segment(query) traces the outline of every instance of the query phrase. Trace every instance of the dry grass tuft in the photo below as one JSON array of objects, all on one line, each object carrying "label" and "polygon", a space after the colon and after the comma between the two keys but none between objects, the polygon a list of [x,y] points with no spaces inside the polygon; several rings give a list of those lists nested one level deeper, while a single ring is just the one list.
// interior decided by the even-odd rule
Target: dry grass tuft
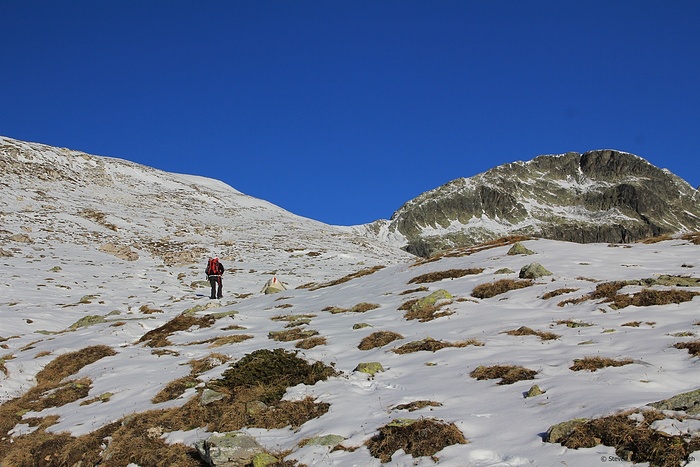
[{"label": "dry grass tuft", "polygon": [[426,286],[423,286],[413,289],[406,290],[400,293],[399,295],[406,295],[419,292],[424,292],[429,290],[430,289]]},{"label": "dry grass tuft", "polygon": [[512,384],[519,381],[526,380],[532,380],[538,372],[521,366],[511,365],[496,365],[492,366],[479,366],[470,373],[470,376],[478,380],[495,379],[502,378],[497,384],[502,385]]},{"label": "dry grass tuft", "polygon": [[452,269],[443,271],[427,273],[413,278],[407,283],[411,284],[414,283],[419,284],[437,282],[446,279],[453,279],[462,277],[466,275],[474,275],[482,273],[484,269],[482,268],[472,268],[468,269]]},{"label": "dry grass tuft", "polygon": [[160,391],[152,398],[151,402],[155,404],[176,399],[179,397],[188,389],[196,387],[200,382],[195,376],[190,375],[174,380],[167,384],[165,388]]},{"label": "dry grass tuft", "polygon": [[593,326],[593,324],[579,321],[572,320],[568,319],[569,320],[559,320],[554,323],[557,325],[565,325],[570,328],[587,327]]},{"label": "dry grass tuft", "polygon": [[455,425],[434,419],[421,419],[419,420],[397,420],[380,428],[379,433],[365,443],[373,457],[379,458],[384,463],[390,462],[392,455],[400,449],[414,457],[432,456],[446,447],[457,444],[466,444],[467,441],[462,433]]},{"label": "dry grass tuft", "polygon": [[216,320],[213,316],[209,315],[198,317],[191,315],[179,315],[163,325],[144,334],[136,343],[145,342],[148,347],[165,347],[173,344],[168,339],[169,336],[178,331],[185,331],[194,326],[198,326],[201,328],[206,328],[212,326]]},{"label": "dry grass tuft", "polygon": [[295,348],[306,350],[313,348],[320,345],[327,345],[327,338],[320,336],[316,336],[314,337],[307,338],[300,341],[295,344]]},{"label": "dry grass tuft", "polygon": [[335,314],[350,312],[351,313],[363,313],[371,310],[376,309],[381,307],[381,305],[363,302],[362,302],[349,309],[345,308],[337,307],[332,307],[330,306],[323,309],[322,311],[326,311]]},{"label": "dry grass tuft", "polygon": [[521,280],[503,279],[491,283],[483,284],[476,286],[472,291],[471,296],[482,299],[491,298],[509,291],[524,288],[533,285],[532,280]]},{"label": "dry grass tuft", "polygon": [[427,407],[440,407],[444,404],[438,402],[426,400],[419,400],[415,401],[405,404],[400,404],[390,408],[393,410],[407,410],[411,412]]},{"label": "dry grass tuft", "polygon": [[506,332],[506,334],[514,336],[518,336],[533,335],[538,337],[542,340],[557,340],[560,336],[554,333],[548,332],[536,331],[526,326],[522,326],[515,330],[511,330]]},{"label": "dry grass tuft", "polygon": [[272,339],[279,342],[288,342],[305,339],[318,335],[318,331],[314,330],[304,330],[298,327],[295,327],[290,329],[281,331],[272,331],[268,333],[268,338]]},{"label": "dry grass tuft", "polygon": [[390,343],[397,340],[404,339],[404,336],[400,334],[395,332],[385,331],[379,331],[373,333],[366,337],[362,339],[359,345],[358,344],[358,349],[363,350],[369,350],[375,348],[381,347]]},{"label": "dry grass tuft", "polygon": [[440,259],[448,257],[462,257],[471,255],[478,252],[490,249],[514,244],[518,242],[522,242],[533,239],[532,237],[520,235],[513,235],[499,238],[476,245],[472,246],[462,247],[457,248],[438,253],[426,259],[422,258],[417,260],[413,266],[416,266],[440,260]]},{"label": "dry grass tuft", "polygon": [[697,341],[675,343],[673,347],[680,350],[683,349],[688,350],[689,353],[694,356],[700,356],[700,341],[695,340]]},{"label": "dry grass tuft", "polygon": [[116,355],[116,353],[111,347],[103,345],[99,345],[89,347],[73,352],[61,355],[48,364],[37,374],[36,378],[38,385],[56,384],[66,377],[77,373],[80,369],[105,357]]},{"label": "dry grass tuft", "polygon": [[638,243],[647,244],[653,244],[658,243],[664,241],[672,240],[673,239],[671,235],[667,234],[664,234],[653,237],[649,237],[639,240]]},{"label": "dry grass tuft", "polygon": [[547,300],[557,296],[573,292],[574,292],[580,289],[577,288],[561,288],[556,290],[548,292],[542,295],[542,300]]},{"label": "dry grass tuft", "polygon": [[681,239],[686,240],[696,245],[700,245],[700,232],[696,232],[692,233],[684,234],[681,238]]},{"label": "dry grass tuft", "polygon": [[597,357],[585,357],[582,359],[575,359],[573,365],[569,368],[574,371],[582,371],[584,370],[593,372],[606,367],[618,367],[634,363],[632,359],[615,360],[611,358],[595,356]]},{"label": "dry grass tuft", "polygon": [[367,268],[359,271],[355,273],[350,274],[339,279],[329,282],[321,284],[317,284],[313,283],[303,285],[298,287],[298,289],[308,289],[313,291],[316,290],[341,284],[349,281],[353,279],[372,274],[384,268],[386,266],[378,265],[371,268]]},{"label": "dry grass tuft", "polygon": [[324,365],[321,361],[310,364],[293,352],[288,352],[281,349],[270,350],[262,349],[247,355],[232,365],[225,371],[217,384],[226,387],[234,394],[241,388],[257,388],[262,386],[268,388],[260,396],[259,400],[267,404],[279,402],[287,387],[303,384],[312,385],[331,376],[336,376],[337,372],[331,367]]},{"label": "dry grass tuft", "polygon": [[397,348],[393,349],[393,353],[402,354],[412,353],[420,351],[429,351],[434,352],[449,347],[461,348],[472,345],[475,346],[483,346],[484,344],[476,339],[454,342],[440,341],[430,338],[426,338],[421,340],[405,344]]},{"label": "dry grass tuft", "polygon": [[[691,453],[700,449],[700,440],[692,437],[688,434],[680,435],[672,435],[654,430],[650,427],[655,421],[670,418],[659,411],[648,410],[641,412],[623,412],[615,415],[587,421],[576,426],[558,442],[569,449],[591,448],[601,444],[613,447],[617,456],[621,460],[634,463],[647,463],[653,466],[672,467],[686,464]],[[632,418],[632,416],[641,414],[643,418],[638,422],[639,417]]]},{"label": "dry grass tuft", "polygon": [[630,285],[653,285],[656,281],[652,279],[645,279],[638,281],[615,281],[602,283],[597,285],[595,291],[582,297],[566,300],[557,305],[562,306],[569,304],[577,304],[589,300],[595,300],[602,299],[602,303],[609,303],[611,308],[616,309],[621,309],[630,306],[641,306],[665,305],[673,303],[677,304],[692,300],[695,296],[700,295],[700,292],[676,289],[659,290],[646,288],[634,294],[623,294],[617,293],[624,287]]}]

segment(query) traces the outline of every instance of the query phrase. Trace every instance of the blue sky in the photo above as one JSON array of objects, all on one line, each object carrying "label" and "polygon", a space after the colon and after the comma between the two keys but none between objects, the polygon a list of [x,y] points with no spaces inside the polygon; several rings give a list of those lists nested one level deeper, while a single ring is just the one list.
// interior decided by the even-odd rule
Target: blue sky
[{"label": "blue sky", "polygon": [[269,201],[297,214],[332,224],[353,225],[388,217],[406,201],[456,178],[471,176],[503,163],[530,159],[538,155],[609,148],[631,152],[675,173],[697,188],[700,184],[700,2],[694,0],[650,1],[359,0],[241,1],[120,0],[104,1],[3,0],[0,19],[0,135],[126,159],[165,170],[214,177],[249,195]]}]

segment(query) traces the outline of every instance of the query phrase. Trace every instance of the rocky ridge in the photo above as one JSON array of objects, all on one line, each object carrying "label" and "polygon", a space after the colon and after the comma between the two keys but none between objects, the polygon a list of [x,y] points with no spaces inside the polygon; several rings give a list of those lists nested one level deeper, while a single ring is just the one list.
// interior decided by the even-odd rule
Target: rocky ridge
[{"label": "rocky ridge", "polygon": [[476,244],[506,235],[520,234],[583,243],[603,242],[610,243],[626,243],[653,236],[697,230],[700,226],[700,194],[681,178],[632,154],[611,150],[598,150],[581,154],[573,152],[559,155],[543,155],[526,162],[516,162],[502,165],[470,178],[457,179],[408,201],[387,221],[379,221],[363,227],[366,232],[386,239],[403,240],[408,243],[407,250],[423,255],[446,248]]}]

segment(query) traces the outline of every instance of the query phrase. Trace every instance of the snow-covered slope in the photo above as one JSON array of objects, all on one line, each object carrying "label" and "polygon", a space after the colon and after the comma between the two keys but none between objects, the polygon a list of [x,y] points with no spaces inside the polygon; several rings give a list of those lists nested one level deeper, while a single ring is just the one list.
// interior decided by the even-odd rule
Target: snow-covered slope
[{"label": "snow-covered slope", "polygon": [[[207,390],[214,390],[232,364],[261,349],[282,349],[333,368],[340,373],[316,384],[295,384],[284,393],[284,401],[313,400],[327,409],[298,426],[267,428],[251,424],[242,430],[291,465],[380,466],[366,444],[395,419],[438,420],[456,426],[468,442],[416,457],[398,448],[386,465],[506,466],[597,465],[604,459],[628,466],[609,445],[576,450],[543,441],[548,427],[573,418],[602,416],[664,399],[700,387],[697,358],[673,345],[697,339],[698,297],[663,305],[616,307],[594,292],[609,281],[630,281],[617,293],[628,297],[643,290],[700,292],[696,282],[700,248],[691,238],[630,245],[582,244],[545,240],[522,241],[534,254],[508,254],[511,244],[457,251],[430,261],[416,261],[389,247],[362,241],[337,229],[292,215],[214,181],[164,173],[123,162],[6,140],[2,143],[24,152],[3,157],[0,303],[0,416],[13,425],[0,434],[0,465],[61,465],[71,438],[58,438],[59,432],[81,437],[100,432],[103,437],[90,446],[109,467],[122,432],[153,408],[172,415],[168,420],[144,428],[146,435],[133,446],[133,465],[159,465],[141,451],[183,444],[186,450],[212,435],[206,421],[187,418]],[[105,345],[111,352],[63,377],[64,386],[30,392],[47,384],[45,371],[61,356]],[[227,268],[224,300],[209,300],[202,285],[204,256],[218,252]],[[536,261],[552,272],[524,287],[489,297],[476,293],[480,286],[518,279],[518,270]],[[474,370],[495,365],[522,366],[535,372],[534,379],[500,385],[496,379],[477,380]],[[589,371],[572,371],[575,360],[595,356],[631,361],[626,365]],[[274,274],[288,283],[289,290],[272,296],[258,293],[262,283]],[[664,431],[696,431],[698,422],[688,416],[681,426],[669,412]],[[190,377],[191,384],[161,402],[153,401],[171,382]],[[209,415],[235,410],[237,393],[224,393]],[[442,290],[449,293],[431,309],[419,310],[414,302]],[[41,183],[29,185],[25,170],[55,153],[54,173],[46,163],[33,167]],[[371,376],[355,369],[365,362],[379,362],[384,369]],[[166,340],[157,345],[143,336],[170,327]],[[304,332],[312,339],[280,339],[280,331]],[[379,333],[395,333],[390,343],[367,345]],[[189,453],[171,465],[201,465]],[[514,331],[523,328],[556,334],[545,338]],[[222,244],[211,247],[207,231],[212,225]],[[534,383],[546,393],[535,397],[523,396]],[[193,376],[192,362],[214,362]],[[312,440],[325,439],[334,434],[336,448]],[[28,161],[15,171],[6,165],[21,158]],[[191,326],[174,326],[183,316],[193,320]],[[107,242],[129,250],[102,248]],[[90,172],[104,181],[90,183]],[[454,345],[437,350],[436,343]]]}]

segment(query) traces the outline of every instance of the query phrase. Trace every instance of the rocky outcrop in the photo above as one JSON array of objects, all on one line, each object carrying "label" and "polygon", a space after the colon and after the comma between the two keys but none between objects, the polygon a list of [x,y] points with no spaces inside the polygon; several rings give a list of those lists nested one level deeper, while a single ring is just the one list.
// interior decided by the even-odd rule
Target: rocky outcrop
[{"label": "rocky outcrop", "polygon": [[657,235],[700,230],[700,193],[683,180],[633,154],[610,150],[540,156],[530,161],[505,164],[468,179],[458,179],[409,201],[395,212],[386,228],[388,235],[403,235],[408,241],[407,250],[420,255],[451,247],[472,245],[507,235],[520,234],[583,243],[601,242],[626,243]]}]

